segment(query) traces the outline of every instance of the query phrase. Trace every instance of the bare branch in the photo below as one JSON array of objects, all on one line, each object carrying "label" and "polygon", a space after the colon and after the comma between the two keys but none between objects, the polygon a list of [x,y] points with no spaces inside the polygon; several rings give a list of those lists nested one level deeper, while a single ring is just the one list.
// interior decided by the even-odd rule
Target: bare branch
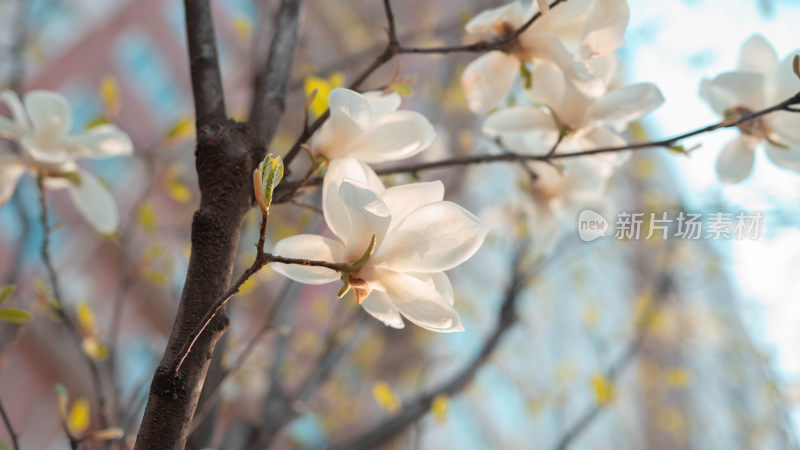
[{"label": "bare branch", "polygon": [[41,254],[53,292],[54,304],[53,310],[64,325],[71,339],[86,362],[91,376],[99,412],[98,417],[102,428],[106,428],[109,424],[107,407],[104,390],[104,385],[97,362],[83,351],[82,340],[79,328],[64,309],[62,295],[58,276],[51,258],[49,249],[51,230],[48,219],[48,212],[45,181],[45,175],[41,173],[38,177],[38,185],[40,193],[41,217],[41,222],[43,229],[43,237]]},{"label": "bare branch", "polygon": [[278,300],[272,305],[262,326],[251,338],[231,366],[223,370],[218,380],[211,386],[207,386],[208,395],[204,405],[197,412],[193,420],[192,433],[200,425],[209,413],[216,402],[219,393],[222,386],[229,376],[237,372],[244,364],[257,345],[266,335],[270,331],[274,330],[276,326],[275,317],[277,312],[288,299],[290,288],[293,282],[288,282],[278,296]]},{"label": "bare branch", "polygon": [[[300,13],[303,0],[282,0],[280,6],[274,29],[275,31],[271,43],[268,58],[264,68],[255,74],[255,87],[250,110],[249,124],[255,132],[257,139],[268,145],[284,113],[287,82],[290,76],[297,39]],[[256,160],[263,159],[263,154],[254,155]]]},{"label": "bare branch", "polygon": [[[404,402],[404,406],[402,410],[378,424],[372,429],[348,442],[336,444],[332,448],[338,450],[342,449],[355,450],[374,448],[384,443],[424,416],[431,409],[434,398],[440,395],[453,395],[461,391],[474,377],[478,371],[489,359],[500,343],[502,338],[513,326],[517,321],[515,306],[528,279],[522,268],[522,259],[524,255],[521,250],[515,258],[512,278],[505,292],[503,301],[499,311],[496,326],[484,343],[478,354],[460,371],[449,380],[434,390],[427,392],[408,402]],[[526,248],[523,244],[519,248]]]},{"label": "bare branch", "polygon": [[197,128],[217,122],[225,120],[226,116],[223,91],[210,4],[208,0],[184,0],[186,22],[193,95],[194,100]]},{"label": "bare branch", "polygon": [[[647,332],[657,314],[659,308],[672,286],[672,280],[669,275],[665,275],[660,282],[655,295],[655,301],[646,308],[637,324],[635,335],[621,355],[609,366],[604,376],[612,386],[626,367],[635,359],[647,336]],[[557,450],[564,450],[606,409],[601,405],[594,402],[562,436],[556,445]]]},{"label": "bare branch", "polygon": [[9,419],[3,406],[2,401],[0,401],[0,415],[8,432],[11,439],[14,450],[20,450],[20,446],[18,440],[18,435],[11,423]]}]

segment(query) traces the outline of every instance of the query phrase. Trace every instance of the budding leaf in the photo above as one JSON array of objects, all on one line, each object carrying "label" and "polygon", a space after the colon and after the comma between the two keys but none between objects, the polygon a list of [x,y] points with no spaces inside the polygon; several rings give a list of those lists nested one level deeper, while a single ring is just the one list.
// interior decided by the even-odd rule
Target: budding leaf
[{"label": "budding leaf", "polygon": [[441,394],[434,397],[431,405],[431,409],[435,418],[438,422],[442,423],[446,422],[449,403],[449,398],[445,395]]},{"label": "budding leaf", "polygon": [[12,308],[7,308],[5,309],[0,309],[0,320],[11,323],[20,324],[27,323],[33,319],[33,315],[26,311],[18,309]]},{"label": "budding leaf", "polygon": [[7,299],[13,293],[15,289],[13,285],[9,285],[0,289],[0,303],[1,303]]},{"label": "budding leaf", "polygon": [[396,84],[392,84],[390,87],[394,92],[403,97],[407,97],[412,95],[413,91],[411,87],[407,84],[403,83],[398,83]]},{"label": "budding leaf", "polygon": [[281,157],[270,153],[259,165],[254,174],[254,186],[256,198],[263,213],[268,213],[271,204],[273,191],[283,178],[284,170],[283,162]]},{"label": "budding leaf", "polygon": [[612,403],[615,399],[615,395],[614,388],[611,381],[604,376],[599,374],[592,377],[592,385],[595,395],[596,404],[600,406],[606,406]]},{"label": "budding leaf", "polygon": [[795,55],[793,59],[793,70],[796,76],[800,77],[800,55]]},{"label": "budding leaf", "polygon": [[124,431],[118,427],[112,427],[93,432],[91,436],[93,440],[98,441],[103,441],[119,439],[124,435]]},{"label": "budding leaf", "polygon": [[373,397],[378,405],[385,411],[392,412],[399,410],[401,406],[400,400],[399,399],[387,383],[383,381],[378,381],[373,384],[372,391]]},{"label": "budding leaf", "polygon": [[519,71],[520,69],[520,75],[524,81],[524,89],[532,89],[532,74],[529,69],[525,62],[520,61]]},{"label": "budding leaf", "polygon": [[69,413],[67,424],[69,429],[76,435],[80,435],[87,430],[90,424],[90,406],[88,400],[84,398],[78,398],[74,403]]}]

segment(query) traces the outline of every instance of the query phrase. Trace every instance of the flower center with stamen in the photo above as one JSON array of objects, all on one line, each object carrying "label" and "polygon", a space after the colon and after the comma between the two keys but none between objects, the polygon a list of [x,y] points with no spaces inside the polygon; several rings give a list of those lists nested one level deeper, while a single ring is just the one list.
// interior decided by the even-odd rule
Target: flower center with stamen
[{"label": "flower center with stamen", "polygon": [[372,290],[372,289],[368,282],[351,274],[348,279],[350,285],[353,290],[354,295],[356,300],[359,305],[368,297]]},{"label": "flower center with stamen", "polygon": [[[771,131],[764,121],[763,121],[761,117],[738,124],[737,127],[742,133],[746,135],[762,139],[766,139]],[[755,112],[745,107],[738,106],[730,110],[730,113],[739,117],[744,117]]]},{"label": "flower center with stamen", "polygon": [[[493,25],[492,30],[496,36],[496,40],[501,41],[506,39],[512,35],[516,30],[509,22],[498,22]],[[513,54],[521,53],[522,50],[518,42],[518,38],[513,41],[502,46],[502,50],[507,53]]]}]

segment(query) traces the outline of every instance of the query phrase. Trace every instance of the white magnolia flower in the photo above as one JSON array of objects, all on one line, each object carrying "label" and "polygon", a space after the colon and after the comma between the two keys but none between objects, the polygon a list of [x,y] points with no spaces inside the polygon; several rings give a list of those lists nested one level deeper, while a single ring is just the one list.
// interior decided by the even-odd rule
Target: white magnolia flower
[{"label": "white magnolia flower", "polygon": [[[625,145],[628,141],[617,132],[624,130],[630,122],[638,119],[662,104],[664,100],[658,88],[650,83],[635,84],[612,90],[597,98],[590,97],[579,91],[553,63],[542,62],[536,66],[532,74],[537,81],[526,93],[536,106],[515,106],[502,109],[490,115],[484,122],[483,129],[488,135],[500,137],[505,146],[518,153],[534,155],[545,155],[556,142],[560,133],[564,133],[564,138],[558,148],[560,152],[564,152]],[[620,160],[620,152],[592,156],[591,159],[608,163],[606,173],[610,174],[613,164]]]},{"label": "white magnolia flower", "polygon": [[71,136],[67,135],[72,123],[72,116],[66,99],[60,93],[38,90],[27,93],[23,105],[16,93],[7,90],[0,95],[0,100],[11,110],[11,119],[0,116],[0,136],[20,143],[20,153],[0,153],[0,205],[4,204],[11,196],[20,177],[27,172],[35,175],[42,173],[47,176],[44,183],[50,188],[67,188],[76,206],[96,230],[102,233],[113,233],[118,227],[118,217],[114,200],[106,186],[95,176],[77,165],[75,161],[81,158],[98,158],[132,154],[133,146],[129,136],[113,125],[102,125],[91,129],[83,134]]},{"label": "white magnolia flower", "polygon": [[[760,110],[784,101],[800,91],[800,81],[792,71],[793,52],[779,64],[776,53],[770,44],[762,36],[754,35],[742,44],[736,71],[722,73],[711,80],[703,80],[699,94],[719,116],[743,115]],[[754,161],[754,149],[764,142],[767,157],[775,164],[786,169],[800,172],[800,114],[783,111],[778,111],[739,125],[740,135],[724,147],[717,160],[716,166],[721,182],[738,183],[751,173]]]},{"label": "white magnolia flower", "polygon": [[348,157],[370,163],[392,161],[411,157],[428,147],[434,139],[434,128],[423,115],[412,111],[398,110],[402,98],[395,93],[385,95],[375,92],[360,94],[354,91],[342,88],[332,90],[329,96],[330,117],[312,138],[310,144],[313,154],[332,160]]},{"label": "white magnolia flower", "polygon": [[[475,216],[456,204],[443,200],[444,188],[440,181],[409,184],[386,188],[372,170],[361,162],[349,158],[332,161],[323,185],[323,208],[325,220],[336,239],[315,235],[298,235],[281,240],[274,246],[273,253],[281,256],[350,263],[358,261],[369,247],[373,235],[376,241],[374,252],[357,272],[351,273],[345,277],[354,290],[356,298],[367,312],[387,325],[396,328],[405,327],[401,316],[422,327],[437,332],[463,331],[460,318],[453,306],[453,290],[445,271],[453,268],[471,257],[482,244],[488,230]],[[311,284],[321,284],[340,280],[342,276],[332,269],[295,265],[273,264],[275,270],[296,281]]]},{"label": "white magnolia flower", "polygon": [[527,184],[521,193],[527,197],[518,202],[530,223],[529,230],[534,246],[545,254],[557,244],[562,227],[574,227],[577,223],[578,216],[581,211],[588,208],[598,212],[607,209],[605,194],[608,177],[597,161],[587,158],[572,158],[561,161],[556,165],[542,162],[532,162],[526,163],[537,176],[533,180],[526,174],[520,174],[526,177]]},{"label": "white magnolia flower", "polygon": [[[597,95],[603,92],[616,67],[615,51],[622,45],[628,21],[629,11],[626,0],[570,0],[560,4],[539,18],[505,49],[488,52],[470,63],[462,76],[462,85],[465,91],[470,109],[475,112],[483,113],[499,105],[509,92],[520,71],[520,63],[538,60],[551,61],[559,65],[578,88],[592,95]],[[540,10],[535,2],[527,9],[518,0],[506,5],[482,12],[468,22],[465,29],[468,33],[480,39],[498,40],[509,36],[523,25]]]}]

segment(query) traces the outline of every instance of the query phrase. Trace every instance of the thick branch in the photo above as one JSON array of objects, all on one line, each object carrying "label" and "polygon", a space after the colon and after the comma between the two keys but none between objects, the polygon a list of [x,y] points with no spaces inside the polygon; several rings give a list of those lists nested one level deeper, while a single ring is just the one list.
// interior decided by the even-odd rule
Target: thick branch
[{"label": "thick branch", "polygon": [[527,280],[521,267],[522,251],[515,258],[512,279],[507,289],[499,312],[496,326],[484,343],[479,353],[459,372],[446,382],[437,388],[419,396],[404,405],[402,410],[351,441],[334,445],[334,449],[356,450],[374,448],[386,442],[425,415],[431,408],[434,399],[439,395],[451,396],[461,391],[474,377],[478,371],[489,359],[500,343],[502,338],[513,326],[517,321],[515,309],[516,303]]},{"label": "thick branch", "polygon": [[[299,17],[302,4],[302,0],[282,0],[274,28],[275,32],[270,46],[269,55],[265,66],[255,74],[254,84],[255,88],[250,110],[250,116],[249,123],[254,130],[257,138],[266,146],[272,138],[285,109],[286,86],[290,75],[297,39],[299,24]],[[254,156],[256,160],[263,159],[263,154]]]},{"label": "thick branch", "polygon": [[194,99],[197,128],[226,119],[223,91],[211,11],[209,0],[185,0],[184,2],[193,95]]}]

